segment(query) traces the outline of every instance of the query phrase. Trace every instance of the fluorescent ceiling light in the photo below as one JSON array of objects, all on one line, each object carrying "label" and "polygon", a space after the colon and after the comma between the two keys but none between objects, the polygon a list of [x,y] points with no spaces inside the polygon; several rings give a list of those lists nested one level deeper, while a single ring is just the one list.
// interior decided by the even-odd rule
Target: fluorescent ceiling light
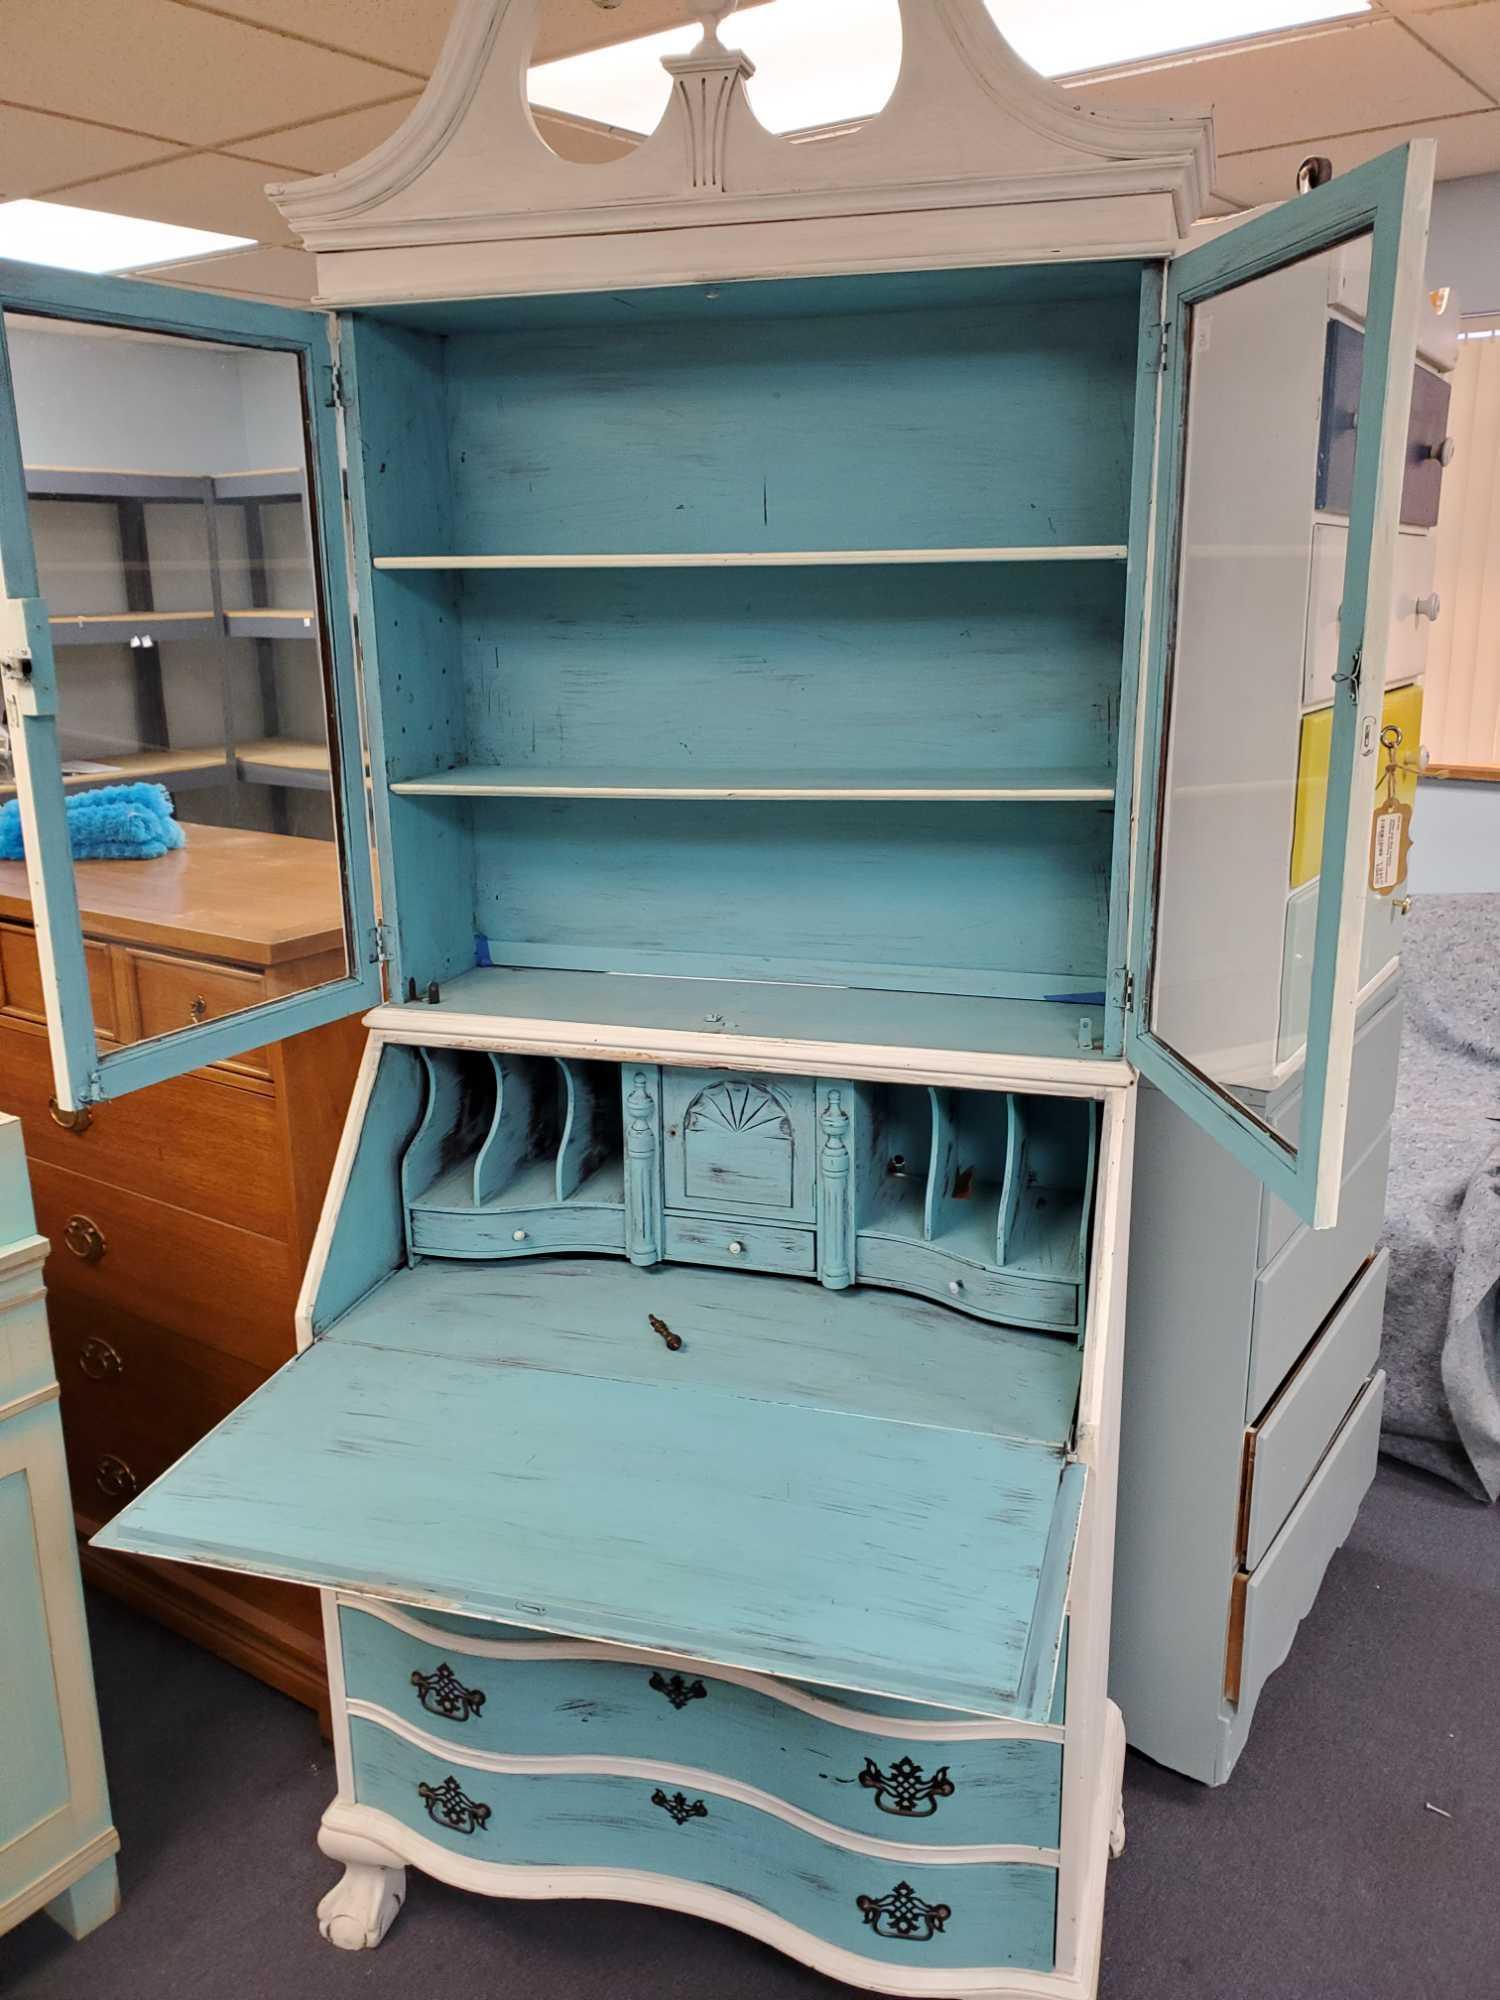
[{"label": "fluorescent ceiling light", "polygon": [[0,204],[0,257],[80,271],[99,273],[141,268],[249,246],[251,239],[42,201],[23,199]]},{"label": "fluorescent ceiling light", "polygon": [[[747,88],[758,119],[772,131],[791,131],[873,115],[890,95],[900,65],[900,16],[896,0],[771,0],[723,23],[722,40],[749,53],[759,72]],[[1369,13],[1371,0],[1157,0],[1066,0],[985,0],[991,14],[1021,57],[1045,75],[1063,75]],[[654,131],[668,103],[671,85],[660,58],[693,48],[700,30],[690,25],[533,67],[529,74],[529,98],[536,104],[638,132]]]}]

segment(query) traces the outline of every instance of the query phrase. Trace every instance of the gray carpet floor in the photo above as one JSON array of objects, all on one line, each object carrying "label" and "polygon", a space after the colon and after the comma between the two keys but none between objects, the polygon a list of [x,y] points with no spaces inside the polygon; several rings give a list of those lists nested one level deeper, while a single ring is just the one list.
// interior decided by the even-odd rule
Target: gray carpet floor
[{"label": "gray carpet floor", "polygon": [[[1287,1665],[1264,1693],[1252,1741],[1230,1785],[1210,1792],[1132,1755],[1127,1772],[1128,1845],[1110,1876],[1101,2000],[1495,2000],[1500,1994],[1500,1510],[1485,1509],[1421,1473],[1386,1464]],[[312,1909],[338,1871],[314,1847],[317,1820],[335,1785],[331,1755],[308,1712],[107,1600],[89,1607],[111,1784],[121,1840],[122,1912],[80,1945],[39,1915],[0,1941],[0,1994],[18,2000],[448,2000],[699,2000],[833,2000],[847,1991],[734,1933],[686,1917],[623,1905],[491,1903],[412,1875],[407,1906],[379,1952],[343,1955],[319,1940]]]}]

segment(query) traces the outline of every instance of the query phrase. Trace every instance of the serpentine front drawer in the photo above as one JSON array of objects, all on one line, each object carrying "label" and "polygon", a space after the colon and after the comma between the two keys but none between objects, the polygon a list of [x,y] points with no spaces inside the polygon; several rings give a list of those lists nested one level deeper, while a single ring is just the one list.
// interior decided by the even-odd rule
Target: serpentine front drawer
[{"label": "serpentine front drawer", "polygon": [[514,1756],[627,1759],[714,1772],[832,1823],[875,1838],[929,1844],[1056,1848],[1060,1829],[1061,1744],[1053,1740],[974,1733],[933,1736],[924,1730],[980,1731],[978,1723],[887,1724],[782,1684],[783,1694],[709,1674],[592,1654],[566,1657],[569,1647],[523,1642],[509,1658],[468,1652],[458,1635],[418,1637],[404,1627],[344,1604],[339,1615],[347,1693],[451,1743],[459,1756],[485,1750]]},{"label": "serpentine front drawer", "polygon": [[861,1232],[857,1238],[856,1275],[860,1281],[925,1294],[948,1305],[1020,1325],[1072,1332],[1077,1326],[1079,1284],[994,1270],[930,1243]]},{"label": "serpentine front drawer", "polygon": [[1013,1862],[926,1862],[902,1845],[883,1851],[841,1845],[740,1800],[666,1778],[548,1772],[514,1774],[442,1757],[356,1715],[350,1725],[355,1797],[466,1860],[536,1869],[620,1870],[673,1877],[752,1902],[806,1933],[869,1960],[910,1970],[1002,1966],[1052,1969],[1058,1871],[1050,1865]]},{"label": "serpentine front drawer", "polygon": [[812,1229],[769,1223],[667,1214],[662,1227],[665,1255],[673,1260],[807,1276],[815,1275],[817,1266],[816,1235]]},{"label": "serpentine front drawer", "polygon": [[622,1254],[625,1247],[624,1209],[600,1204],[580,1204],[575,1207],[557,1205],[528,1209],[451,1211],[414,1204],[410,1212],[411,1245],[414,1252],[443,1257],[494,1259],[573,1251]]}]

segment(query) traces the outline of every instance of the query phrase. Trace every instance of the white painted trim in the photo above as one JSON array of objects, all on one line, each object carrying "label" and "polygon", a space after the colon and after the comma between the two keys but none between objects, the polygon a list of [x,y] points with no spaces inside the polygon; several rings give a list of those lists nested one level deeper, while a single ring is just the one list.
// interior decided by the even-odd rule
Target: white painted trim
[{"label": "white painted trim", "polygon": [[791,1684],[746,1669],[607,1642],[572,1639],[546,1639],[531,1641],[483,1640],[422,1623],[419,1618],[391,1603],[352,1593],[334,1593],[338,1604],[372,1616],[440,1650],[495,1660],[604,1660],[655,1668],[684,1669],[737,1685],[859,1735],[874,1735],[902,1740],[945,1742],[1004,1740],[1062,1742],[1066,1733],[1060,1725],[976,1718],[972,1721],[926,1721],[873,1714],[820,1699]]},{"label": "white painted trim", "polygon": [[470,570],[708,569],[774,567],[813,567],[1097,561],[1124,561],[1129,553],[1125,545],[1060,545],[738,552],[429,555],[373,557],[376,570],[407,571]]},{"label": "white painted trim", "polygon": [[46,1403],[58,1400],[60,1393],[60,1384],[54,1380],[8,1403],[0,1404],[0,1424],[29,1410]]},{"label": "white painted trim", "polygon": [[1133,1091],[1111,1095],[1104,1104],[1096,1178],[1096,1204],[1075,1451],[1089,1472],[1070,1586],[1071,1619],[1067,1668],[1067,1749],[1064,1757],[1056,1960],[1092,1991],[1097,1972],[1109,1839],[1119,1796],[1124,1740],[1117,1710],[1107,1697],[1130,1204],[1137,1094]]},{"label": "white painted trim", "polygon": [[325,1646],[330,1707],[330,1719],[339,1794],[351,1798],[354,1793],[353,1757],[348,1722],[348,1701],[339,1618],[339,1603],[348,1601],[332,1590],[320,1589],[318,1593]]},{"label": "white painted trim", "polygon": [[32,1267],[43,1264],[50,1248],[50,1240],[38,1233],[19,1239],[0,1250],[0,1277],[8,1277]]},{"label": "white painted trim", "polygon": [[904,1866],[941,1865],[1018,1864],[1058,1867],[1058,1849],[1019,1844],[924,1845],[870,1837],[827,1821],[758,1788],[710,1770],[658,1760],[596,1756],[528,1756],[460,1746],[437,1737],[375,1703],[353,1698],[346,1701],[348,1715],[366,1720],[447,1765],[504,1775],[615,1776],[709,1793],[739,1802],[794,1826],[834,1846]]},{"label": "white painted trim", "polygon": [[490,1896],[529,1899],[579,1898],[639,1903],[702,1917],[732,1927],[835,1979],[863,1989],[890,1995],[949,2000],[1093,2000],[1092,1990],[1064,1975],[987,1968],[942,1970],[877,1962],[833,1946],[753,1903],[725,1891],[645,1871],[547,1867],[486,1862],[445,1849],[388,1814],[338,1797],[324,1813],[320,1846],[337,1856],[344,1840],[367,1842],[451,1886]]},{"label": "white painted trim", "polygon": [[399,796],[785,801],[1110,802],[1114,796],[1113,782],[1083,782],[1084,773],[1039,769],[1030,783],[1026,773],[1013,773],[1009,783],[995,775],[984,778],[972,773],[935,774],[924,780],[913,774],[841,774],[824,778],[773,776],[768,772],[691,777],[644,773],[630,775],[515,767],[464,767],[391,783],[389,790]]},{"label": "white painted trim", "polygon": [[659,128],[621,159],[583,167],[550,149],[528,105],[525,79],[535,37],[536,0],[461,0],[431,79],[402,127],[363,160],[327,175],[274,187],[272,197],[300,239],[319,254],[319,289],[326,302],[554,291],[856,268],[1006,262],[1018,257],[1170,253],[1202,209],[1214,175],[1211,123],[1207,116],[1125,112],[1082,101],[1035,73],[1010,50],[980,0],[902,0],[902,66],[886,107],[808,144],[761,126],[743,89],[748,64],[721,44],[711,24],[691,56],[667,61],[675,86]]},{"label": "white painted trim", "polygon": [[67,1890],[120,1849],[120,1836],[111,1824],[0,1905],[0,1934],[6,1933]]},{"label": "white painted trim", "polygon": [[365,1016],[365,1024],[383,1041],[410,1046],[446,1046],[699,1067],[763,1069],[780,1073],[898,1081],[999,1091],[1006,1090],[1103,1099],[1135,1084],[1136,1070],[1124,1059],[1023,1057],[1013,1053],[957,1052],[887,1044],[862,1044],[731,1034],[716,1034],[480,1013],[416,1013],[400,1003],[387,1003]]}]

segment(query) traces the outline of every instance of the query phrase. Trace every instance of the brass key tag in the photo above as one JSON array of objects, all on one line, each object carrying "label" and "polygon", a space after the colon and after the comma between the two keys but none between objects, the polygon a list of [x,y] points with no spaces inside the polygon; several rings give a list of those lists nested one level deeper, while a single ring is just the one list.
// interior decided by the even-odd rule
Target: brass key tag
[{"label": "brass key tag", "polygon": [[1389,725],[1381,730],[1380,741],[1388,754],[1388,762],[1383,775],[1385,795],[1377,800],[1372,829],[1369,872],[1370,889],[1377,894],[1389,895],[1405,878],[1411,841],[1410,826],[1412,806],[1397,798],[1398,768],[1396,754],[1403,739],[1400,727]]}]

